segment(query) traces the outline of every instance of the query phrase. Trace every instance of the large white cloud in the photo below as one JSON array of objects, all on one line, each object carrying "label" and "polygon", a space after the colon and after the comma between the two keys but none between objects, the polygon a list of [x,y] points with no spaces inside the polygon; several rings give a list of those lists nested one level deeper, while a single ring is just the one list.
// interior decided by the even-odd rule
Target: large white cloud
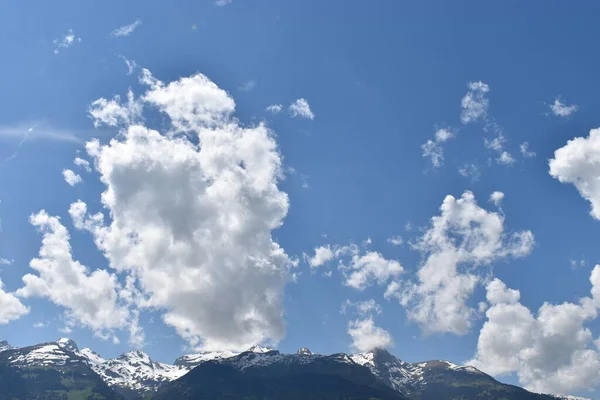
[{"label": "large white cloud", "polygon": [[418,268],[416,281],[391,282],[384,295],[388,298],[397,298],[406,309],[408,318],[419,324],[425,333],[444,332],[463,334],[468,332],[477,313],[468,303],[476,285],[483,280],[476,267],[489,264],[498,259],[509,256],[517,257],[527,255],[532,249],[534,242],[533,234],[529,231],[524,231],[508,234],[504,232],[504,216],[497,212],[491,212],[479,207],[472,192],[467,191],[458,199],[448,194],[440,207],[441,215],[431,218],[431,225],[413,247],[423,254],[423,262]]},{"label": "large white cloud", "polygon": [[504,283],[496,279],[487,284],[487,299],[491,306],[486,312],[487,320],[480,332],[476,356],[469,363],[489,373],[496,375],[517,372],[520,383],[530,390],[538,392],[555,392],[562,393],[583,389],[592,389],[600,385],[600,349],[595,345],[592,333],[584,324],[597,317],[600,304],[600,264],[594,268],[590,279],[592,286],[592,297],[584,297],[576,304],[567,302],[557,305],[543,303],[535,317],[520,301],[520,294],[518,290],[508,289]]},{"label": "large white cloud", "polygon": [[[288,197],[278,189],[282,162],[273,133],[263,124],[244,128],[232,115],[236,104],[231,97],[201,73],[165,85],[143,69],[141,82],[151,87],[139,100],[130,101],[128,108],[137,110],[140,103],[155,107],[169,117],[173,125],[170,131],[163,134],[140,125],[127,125],[133,121],[120,107],[111,107],[115,115],[101,107],[94,117],[98,124],[119,124],[123,128],[120,135],[104,145],[95,140],[88,142],[86,148],[107,189],[102,195],[102,203],[110,214],[110,222],[101,214],[88,215],[85,202],[74,203],[70,211],[76,227],[92,232],[99,247],[116,271],[129,275],[131,300],[141,307],[152,307],[164,312],[163,319],[191,344],[206,349],[239,350],[261,341],[276,342],[284,336],[283,306],[283,289],[290,276],[288,269],[292,262],[281,247],[272,240],[271,232],[282,225],[289,206]],[[110,103],[101,98],[94,103],[100,106]]]},{"label": "large white cloud", "polygon": [[582,196],[591,203],[591,215],[596,219],[600,219],[600,128],[591,130],[588,137],[577,137],[571,140],[563,147],[555,151],[554,158],[549,161],[550,175],[557,179],[563,183],[570,183],[574,185]]},{"label": "large white cloud", "polygon": [[72,258],[69,233],[57,217],[50,216],[44,210],[30,216],[30,223],[39,229],[43,236],[42,245],[39,252],[39,256],[30,261],[30,266],[37,274],[28,274],[23,277],[24,287],[17,290],[16,295],[23,297],[44,297],[50,299],[53,303],[66,308],[66,321],[69,326],[80,325],[92,329],[98,336],[106,338],[112,336],[113,330],[125,328],[130,321],[128,309],[119,304],[118,294],[119,286],[116,276],[102,269],[97,269],[90,272],[88,268]]}]

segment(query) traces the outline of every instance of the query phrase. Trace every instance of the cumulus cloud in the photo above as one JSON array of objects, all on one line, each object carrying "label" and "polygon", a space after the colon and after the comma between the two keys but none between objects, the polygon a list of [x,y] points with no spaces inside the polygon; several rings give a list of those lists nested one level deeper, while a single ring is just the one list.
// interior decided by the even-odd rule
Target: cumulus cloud
[{"label": "cumulus cloud", "polygon": [[382,328],[375,325],[372,316],[362,319],[351,320],[348,324],[348,333],[352,339],[352,347],[358,351],[365,352],[378,348],[384,348],[393,344],[392,338],[389,332]]},{"label": "cumulus cloud", "polygon": [[506,138],[500,133],[500,134],[491,140],[485,139],[484,140],[484,144],[486,148],[500,152],[503,150],[503,147],[506,142]]},{"label": "cumulus cloud", "polygon": [[102,269],[97,269],[91,272],[88,268],[72,258],[69,233],[61,223],[58,217],[49,216],[44,210],[30,216],[30,223],[39,229],[43,236],[38,258],[30,260],[30,266],[38,275],[26,274],[23,278],[24,286],[17,290],[16,294],[21,297],[40,297],[47,298],[57,305],[66,308],[65,317],[68,326],[80,325],[90,328],[98,337],[107,338],[113,335],[114,329],[122,329],[128,325],[129,315],[128,310],[118,304],[118,284],[116,276]]},{"label": "cumulus cloud", "polygon": [[311,267],[319,267],[332,260],[335,256],[333,251],[329,245],[321,246],[314,249],[315,255],[309,258],[308,262]]},{"label": "cumulus cloud", "polygon": [[91,231],[97,245],[117,272],[128,275],[132,282],[130,301],[142,307],[151,307],[162,312],[163,321],[196,348],[242,350],[258,342],[276,342],[284,336],[283,305],[283,288],[291,278],[289,270],[293,263],[282,248],[273,240],[271,232],[282,225],[289,206],[288,196],[279,189],[282,159],[273,133],[263,124],[244,128],[232,114],[235,108],[234,100],[204,75],[198,74],[165,84],[143,69],[141,83],[150,86],[140,99],[132,102],[154,107],[169,118],[172,126],[164,135],[139,124],[131,126],[132,118],[121,118],[124,127],[119,135],[105,145],[94,139],[85,146],[106,188],[100,200],[112,219],[106,222],[102,214],[90,214],[84,202],[75,202],[70,211],[76,228]]},{"label": "cumulus cloud", "polygon": [[467,84],[468,91],[461,101],[461,106],[462,110],[461,115],[461,120],[463,124],[466,124],[477,121],[486,117],[489,104],[489,101],[486,96],[489,91],[489,86],[480,81],[478,82],[471,82]]},{"label": "cumulus cloud", "polygon": [[373,251],[368,251],[362,255],[357,253],[353,254],[349,262],[345,264],[341,262],[340,267],[344,273],[346,279],[344,284],[357,290],[363,290],[374,284],[384,285],[389,280],[402,274],[405,270],[398,261],[387,259],[377,252]]},{"label": "cumulus cloud", "polygon": [[133,22],[129,24],[121,26],[122,27],[117,28],[110,33],[114,37],[123,37],[128,36],[134,32],[141,24],[142,23],[140,19],[138,19]]},{"label": "cumulus cloud", "polygon": [[462,335],[468,332],[477,313],[468,303],[476,286],[484,279],[477,272],[477,267],[488,265],[497,260],[508,256],[519,257],[527,255],[533,247],[534,237],[530,231],[521,231],[511,234],[504,233],[504,216],[496,212],[487,211],[478,205],[472,192],[467,191],[458,199],[448,194],[440,207],[441,215],[431,218],[431,225],[413,247],[421,252],[424,260],[418,268],[416,282],[405,281],[401,282],[394,281],[389,284],[385,294],[387,299],[396,298],[405,307],[408,318],[418,324],[425,333],[446,332]]},{"label": "cumulus cloud", "polygon": [[307,100],[303,98],[299,98],[290,105],[289,109],[293,117],[298,117],[298,116],[312,120],[316,117],[315,116],[311,109]]},{"label": "cumulus cloud", "polygon": [[273,105],[269,105],[266,109],[266,111],[276,114],[280,113],[282,111],[283,107],[281,104],[271,104]]},{"label": "cumulus cloud", "polygon": [[451,129],[447,128],[443,128],[437,130],[434,135],[434,140],[429,140],[421,145],[422,153],[422,157],[429,157],[431,161],[434,168],[440,168],[443,164],[444,158],[443,147],[443,143],[455,137],[455,133]]},{"label": "cumulus cloud", "polygon": [[338,268],[344,275],[344,285],[351,287],[357,290],[361,291],[375,284],[383,285],[389,280],[402,274],[405,270],[398,261],[394,260],[386,259],[381,253],[367,250],[365,247],[372,243],[368,238],[363,244],[363,249],[354,244],[341,246],[337,245],[329,245],[321,246],[315,249],[315,254],[312,258],[304,255],[311,267],[321,266],[330,261],[335,260],[339,261]]},{"label": "cumulus cloud", "polygon": [[554,102],[554,103],[549,106],[552,112],[555,116],[563,117],[567,117],[569,116],[578,110],[578,106],[574,104],[572,105],[567,105],[561,102],[559,98],[556,98]]},{"label": "cumulus cloud", "polygon": [[593,218],[600,219],[600,181],[598,178],[600,175],[600,128],[591,130],[588,137],[578,137],[568,141],[566,145],[555,151],[554,158],[549,161],[549,174],[561,182],[573,184],[583,198],[591,203],[591,214]]},{"label": "cumulus cloud", "polygon": [[[9,259],[3,258],[0,257],[0,265],[12,265],[14,261]],[[1,232],[1,227],[0,230]]]},{"label": "cumulus cloud", "polygon": [[70,186],[74,186],[82,182],[83,181],[80,175],[76,174],[76,173],[69,169],[64,169],[62,172],[65,180]]},{"label": "cumulus cloud", "polygon": [[392,345],[393,341],[390,333],[384,329],[375,325],[374,320],[374,315],[379,315],[382,311],[381,306],[372,299],[360,302],[354,302],[347,300],[342,304],[341,313],[344,314],[351,312],[356,314],[357,318],[349,321],[347,325],[347,332],[352,339],[351,347],[356,350],[362,352],[370,351],[377,348],[384,348]]},{"label": "cumulus cloud", "polygon": [[81,42],[81,38],[76,37],[72,29],[68,29],[70,30],[60,38],[54,39],[53,43],[55,46],[54,51],[55,55],[59,53],[61,49],[65,49],[71,47],[73,44]]},{"label": "cumulus cloud", "polygon": [[521,384],[531,391],[550,393],[563,393],[576,390],[597,388],[600,381],[600,348],[594,344],[593,334],[585,324],[597,318],[600,301],[600,264],[594,268],[590,278],[592,285],[592,297],[584,297],[576,304],[567,302],[557,305],[545,303],[539,309],[537,315],[533,315],[529,309],[520,303],[520,292],[509,288],[496,278],[487,285],[487,299],[491,306],[486,312],[487,320],[482,328],[479,336],[476,355],[469,363],[482,370],[495,375],[500,375],[516,372]]},{"label": "cumulus cloud", "polygon": [[527,141],[520,144],[520,151],[523,157],[527,158],[531,158],[536,156],[536,153],[532,151],[529,150],[529,144]]},{"label": "cumulus cloud", "polygon": [[23,316],[29,313],[29,308],[23,305],[19,299],[12,293],[4,292],[4,285],[1,279],[0,282],[0,325],[3,325],[18,319]]}]

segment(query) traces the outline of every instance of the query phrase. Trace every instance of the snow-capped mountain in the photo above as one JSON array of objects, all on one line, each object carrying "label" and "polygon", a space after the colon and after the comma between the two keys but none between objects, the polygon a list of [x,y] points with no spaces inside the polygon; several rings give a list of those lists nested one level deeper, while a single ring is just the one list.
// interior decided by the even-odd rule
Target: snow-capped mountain
[{"label": "snow-capped mountain", "polygon": [[[0,341],[1,358],[10,365],[20,368],[35,367],[56,368],[60,370],[67,368],[81,368],[94,371],[108,386],[127,398],[136,399],[155,392],[165,385],[182,377],[197,366],[207,363],[227,365],[246,375],[253,376],[277,375],[283,371],[308,371],[321,373],[342,368],[348,371],[365,366],[377,381],[406,397],[433,398],[451,382],[460,382],[474,390],[488,384],[488,390],[506,386],[496,381],[491,377],[471,366],[461,366],[442,360],[413,363],[402,361],[385,350],[379,350],[356,354],[339,353],[330,355],[315,354],[305,347],[292,354],[283,354],[268,347],[254,346],[241,353],[226,351],[203,352],[179,357],[172,365],[154,361],[144,351],[131,351],[112,359],[105,359],[89,348],[79,349],[75,342],[65,337],[55,341],[16,349],[5,341]],[[552,394],[540,398],[562,400],[591,400],[580,397]],[[537,399],[536,395],[515,387],[510,387],[535,397],[515,397]]]},{"label": "snow-capped mountain", "polygon": [[459,366],[450,362],[441,360],[416,363],[409,363],[402,361],[385,350],[375,350],[375,351],[350,355],[350,358],[356,363],[368,367],[374,375],[387,385],[404,394],[409,395],[427,383],[428,372],[433,369],[442,370],[460,371],[469,374],[475,374],[486,375],[472,366]]},{"label": "snow-capped mountain", "polygon": [[190,368],[166,364],[154,361],[144,351],[133,351],[125,353],[113,359],[105,360],[89,349],[83,349],[80,353],[88,359],[91,367],[109,386],[118,389],[118,391],[125,395],[133,393],[141,394],[156,391],[164,382],[168,382],[176,379],[189,372]]}]

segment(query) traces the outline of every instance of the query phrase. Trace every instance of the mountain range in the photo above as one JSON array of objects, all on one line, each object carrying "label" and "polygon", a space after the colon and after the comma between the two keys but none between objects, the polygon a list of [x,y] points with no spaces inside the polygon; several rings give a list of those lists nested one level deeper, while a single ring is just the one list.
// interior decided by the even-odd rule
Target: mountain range
[{"label": "mountain range", "polygon": [[144,351],[131,351],[112,359],[105,359],[89,348],[79,349],[75,342],[64,337],[56,341],[16,348],[0,340],[0,400],[17,399],[71,400],[78,399],[283,399],[373,399],[422,400],[437,399],[568,400],[589,400],[580,397],[531,393],[522,388],[501,383],[472,366],[461,366],[441,360],[412,363],[404,362],[383,349],[365,353],[321,355],[304,348],[293,354],[283,354],[276,350],[256,345],[240,354],[227,351],[190,354],[176,359],[172,365],[153,361]]}]

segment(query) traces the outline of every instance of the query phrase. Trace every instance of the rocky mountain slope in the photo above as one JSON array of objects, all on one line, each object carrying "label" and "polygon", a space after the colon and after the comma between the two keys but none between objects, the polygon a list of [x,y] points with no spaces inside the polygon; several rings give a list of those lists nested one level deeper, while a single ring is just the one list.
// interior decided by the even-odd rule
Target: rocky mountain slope
[{"label": "rocky mountain slope", "polygon": [[[417,400],[444,399],[564,400],[591,400],[565,395],[543,395],[531,393],[521,388],[500,383],[488,375],[470,366],[461,366],[442,360],[417,363],[406,363],[384,350],[349,355],[342,353],[330,355],[315,354],[304,348],[293,354],[284,354],[266,347],[255,346],[242,353],[224,352],[206,352],[182,356],[171,365],[154,361],[143,351],[134,351],[125,353],[113,359],[105,359],[89,348],[79,349],[73,340],[63,338],[56,341],[18,349],[0,341],[0,367],[4,367],[0,380],[32,369],[54,371],[59,382],[63,382],[66,373],[74,383],[83,378],[84,386],[103,393],[96,398],[115,398],[121,396],[126,399],[159,398],[193,398],[200,395],[204,398],[243,398],[249,396],[292,399],[297,395],[301,398],[329,398],[336,393],[341,396],[387,399],[413,399]],[[0,400],[5,391],[0,384]]]}]

